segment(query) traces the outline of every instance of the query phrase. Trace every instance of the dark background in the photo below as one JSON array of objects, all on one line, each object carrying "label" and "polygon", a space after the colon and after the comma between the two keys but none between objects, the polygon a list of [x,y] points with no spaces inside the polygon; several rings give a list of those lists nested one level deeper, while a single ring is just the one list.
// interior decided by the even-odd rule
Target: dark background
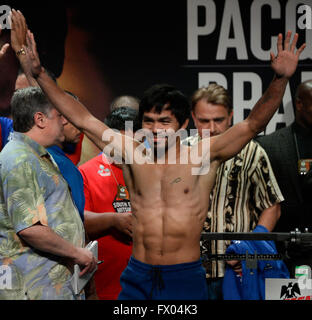
[{"label": "dark background", "polygon": [[[273,77],[268,61],[260,61],[253,56],[250,50],[250,8],[251,0],[240,0],[239,2],[248,54],[248,61],[238,61],[235,50],[229,49],[225,61],[216,61],[216,55],[219,31],[221,26],[225,0],[215,0],[217,20],[216,30],[212,35],[199,37],[199,61],[187,61],[187,0],[131,1],[114,1],[71,1],[57,2],[9,1],[5,3],[13,8],[20,9],[24,14],[30,29],[34,32],[42,64],[54,72],[57,77],[61,77],[62,73],[74,73],[64,70],[64,57],[72,62],[77,56],[77,49],[65,50],[66,39],[70,38],[78,47],[83,48],[88,56],[85,60],[76,61],[75,69],[79,69],[79,76],[73,79],[61,81],[61,86],[78,91],[75,92],[94,114],[102,119],[108,114],[110,102],[118,95],[128,94],[141,97],[144,90],[156,83],[168,83],[176,86],[189,97],[198,87],[198,72],[221,72],[227,77],[229,93],[233,91],[232,75],[234,71],[256,72],[262,79],[264,91]],[[271,12],[269,7],[263,7],[262,17],[270,17],[262,22],[263,34],[268,34],[267,38],[262,36],[262,48],[269,49],[270,37],[284,31],[285,27],[285,6],[287,1],[280,0],[281,10],[281,19],[270,19]],[[290,82],[293,94],[296,86],[300,83],[300,70],[311,71],[311,58],[300,62],[296,73]],[[204,25],[206,17],[203,8],[198,8],[199,25]],[[247,99],[251,92],[247,82],[242,93]],[[297,47],[301,45],[305,37],[303,30],[298,30],[300,37]],[[92,75],[88,74],[90,68],[88,64],[92,60],[94,70]],[[78,89],[73,82],[83,80],[85,81]],[[94,101],[87,97],[86,91],[98,99]],[[79,31],[74,35],[70,32],[71,28]],[[78,32],[84,32],[83,42]],[[252,71],[248,65],[256,65]],[[98,76],[102,82],[100,86]]]}]

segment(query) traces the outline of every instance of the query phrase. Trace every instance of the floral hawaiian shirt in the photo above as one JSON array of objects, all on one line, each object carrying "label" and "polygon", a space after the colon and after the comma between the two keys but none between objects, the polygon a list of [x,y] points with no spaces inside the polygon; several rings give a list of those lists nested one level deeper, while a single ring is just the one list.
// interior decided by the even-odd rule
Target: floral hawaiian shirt
[{"label": "floral hawaiian shirt", "polygon": [[83,298],[83,296],[76,297],[73,293],[70,283],[71,273],[70,268],[61,257],[40,251],[29,245],[18,236],[19,232],[38,223],[51,229],[64,239],[78,247],[84,247],[84,228],[77,209],[73,203],[69,189],[57,166],[44,147],[40,145],[22,133],[14,132],[12,140],[8,143],[0,154],[0,299],[45,299],[49,300],[62,299],[72,299]]}]

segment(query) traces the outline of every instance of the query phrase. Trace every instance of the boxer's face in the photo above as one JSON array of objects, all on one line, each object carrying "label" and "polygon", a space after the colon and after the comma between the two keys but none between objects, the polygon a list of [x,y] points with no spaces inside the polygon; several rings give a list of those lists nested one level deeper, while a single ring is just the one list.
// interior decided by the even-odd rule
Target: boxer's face
[{"label": "boxer's face", "polygon": [[168,139],[169,136],[175,134],[179,129],[183,129],[187,127],[188,121],[185,122],[182,127],[180,125],[174,114],[170,110],[166,110],[166,105],[160,113],[158,113],[153,109],[150,111],[144,113],[142,123],[142,128],[147,130],[151,133],[150,137],[148,141],[150,145],[156,147],[161,150],[165,149],[166,150],[170,147],[168,144],[168,140],[175,140],[173,139]]}]

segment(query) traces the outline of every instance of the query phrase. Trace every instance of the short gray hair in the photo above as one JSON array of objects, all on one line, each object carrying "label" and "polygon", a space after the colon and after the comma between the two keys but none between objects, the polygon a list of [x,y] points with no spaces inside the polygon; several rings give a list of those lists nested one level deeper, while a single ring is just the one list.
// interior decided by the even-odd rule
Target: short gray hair
[{"label": "short gray hair", "polygon": [[20,89],[15,92],[11,100],[13,123],[13,128],[15,131],[24,133],[29,131],[35,124],[34,120],[34,116],[37,112],[41,112],[47,116],[53,107],[43,92],[39,87],[29,87]]}]

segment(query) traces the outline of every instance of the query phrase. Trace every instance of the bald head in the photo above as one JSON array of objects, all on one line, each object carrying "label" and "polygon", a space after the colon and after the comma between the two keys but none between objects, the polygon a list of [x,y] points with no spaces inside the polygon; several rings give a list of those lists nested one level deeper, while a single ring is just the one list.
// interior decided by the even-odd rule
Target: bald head
[{"label": "bald head", "polygon": [[137,110],[139,109],[139,99],[135,97],[126,95],[124,96],[120,96],[115,99],[111,104],[111,108],[110,106],[111,111],[121,107],[126,107],[131,108]]},{"label": "bald head", "polygon": [[308,80],[300,84],[297,88],[296,95],[296,99],[303,101],[311,95],[312,85],[312,79],[310,80]]},{"label": "bald head", "polygon": [[312,127],[312,80],[307,80],[299,85],[297,88],[296,95],[296,121],[301,125],[307,128],[311,129]]}]

